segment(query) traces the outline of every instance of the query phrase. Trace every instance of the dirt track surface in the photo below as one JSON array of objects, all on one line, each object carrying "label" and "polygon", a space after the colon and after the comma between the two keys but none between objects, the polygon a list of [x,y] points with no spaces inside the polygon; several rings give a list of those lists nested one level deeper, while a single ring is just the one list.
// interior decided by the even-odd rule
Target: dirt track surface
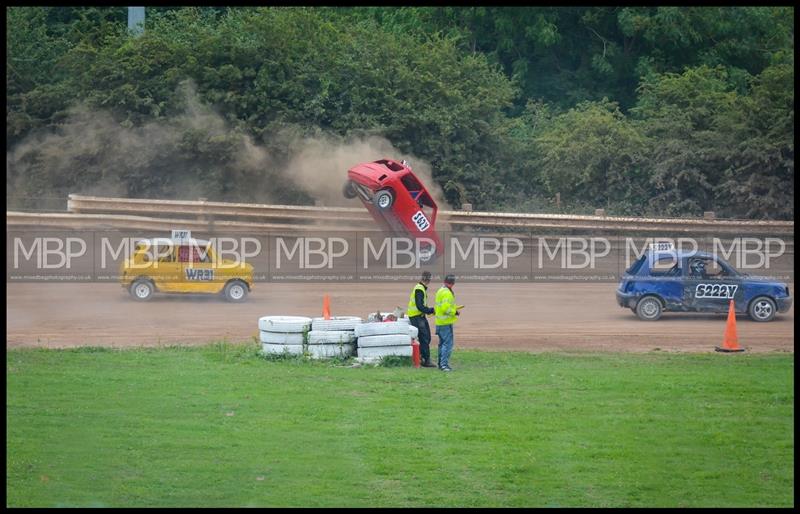
[{"label": "dirt track surface", "polygon": [[[113,284],[18,283],[7,285],[7,347],[152,346],[171,344],[201,344],[224,339],[231,342],[247,341],[258,335],[257,319],[266,315],[290,315],[321,316],[323,293],[330,294],[332,314],[366,316],[370,312],[405,307],[412,284],[316,284],[258,283],[245,304],[232,304],[212,296],[160,295],[145,303],[136,302],[120,286]],[[512,284],[457,284],[454,290],[459,304],[466,305],[455,331],[456,348],[475,348],[491,350],[558,351],[651,351],[708,352],[721,344],[726,321],[725,315],[667,313],[657,322],[640,322],[631,311],[617,306],[614,294],[615,284],[516,283]],[[736,318],[740,344],[751,352],[794,351],[794,311],[794,307],[769,323],[757,323],[743,316]],[[439,287],[431,285],[432,294]],[[435,335],[431,344],[439,343]]]}]

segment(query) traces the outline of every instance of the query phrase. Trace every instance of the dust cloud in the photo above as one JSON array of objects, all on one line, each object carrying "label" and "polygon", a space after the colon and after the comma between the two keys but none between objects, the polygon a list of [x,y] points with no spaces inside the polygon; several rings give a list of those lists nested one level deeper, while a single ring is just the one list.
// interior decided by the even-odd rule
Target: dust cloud
[{"label": "dust cloud", "polygon": [[259,141],[232,124],[201,99],[193,82],[184,80],[176,91],[181,111],[137,126],[129,121],[118,122],[108,111],[89,108],[84,103],[73,106],[56,128],[31,134],[7,152],[7,209],[46,197],[66,197],[69,193],[137,198],[194,199],[204,197],[209,200],[256,203],[318,204],[328,206],[358,206],[358,200],[346,200],[341,193],[348,169],[358,163],[385,158],[409,161],[438,204],[445,205],[441,188],[433,181],[431,165],[415,156],[400,151],[387,139],[375,136],[345,138],[317,130],[313,137],[298,127],[287,126]]}]

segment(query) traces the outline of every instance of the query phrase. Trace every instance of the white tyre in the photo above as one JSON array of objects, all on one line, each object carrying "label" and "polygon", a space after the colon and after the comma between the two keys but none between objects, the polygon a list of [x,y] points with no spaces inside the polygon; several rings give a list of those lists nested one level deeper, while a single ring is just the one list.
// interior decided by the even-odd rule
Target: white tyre
[{"label": "white tyre", "polygon": [[357,355],[359,359],[369,359],[382,358],[388,356],[397,356],[408,357],[412,356],[412,347],[409,345],[405,346],[374,347],[364,348],[359,347],[357,350]]},{"label": "white tyre", "polygon": [[311,318],[299,316],[265,316],[260,318],[258,323],[259,329],[263,331],[289,333],[298,333],[308,331],[311,326]]},{"label": "white tyre", "polygon": [[351,331],[325,331],[313,330],[308,333],[308,344],[311,345],[330,344],[351,343],[355,341],[355,334]]},{"label": "white tyre", "polygon": [[284,333],[260,331],[260,341],[263,343],[287,345],[303,345],[305,341],[304,340],[304,333]]},{"label": "white tyre", "polygon": [[262,343],[262,350],[264,354],[273,355],[280,355],[284,354],[295,355],[303,355],[303,345],[290,345],[276,344]]},{"label": "white tyre", "polygon": [[383,335],[359,337],[358,340],[358,347],[374,347],[407,346],[411,346],[411,338],[407,332],[404,334],[397,334]]},{"label": "white tyre", "polygon": [[393,321],[391,322],[381,322],[363,323],[355,328],[355,334],[357,337],[382,335],[397,334],[401,334],[408,335],[410,326],[407,322],[399,321]]},{"label": "white tyre", "polygon": [[332,317],[328,321],[321,317],[315,318],[312,319],[312,331],[351,331],[353,330],[364,321],[360,317],[350,316],[342,316],[338,317]]},{"label": "white tyre", "polygon": [[354,352],[354,344],[318,344],[316,345],[309,345],[307,348],[308,355],[312,358],[321,359],[338,357],[342,358],[352,356]]},{"label": "white tyre", "polygon": [[409,325],[408,328],[409,332],[409,336],[413,339],[416,339],[418,336],[418,328],[412,325]]}]

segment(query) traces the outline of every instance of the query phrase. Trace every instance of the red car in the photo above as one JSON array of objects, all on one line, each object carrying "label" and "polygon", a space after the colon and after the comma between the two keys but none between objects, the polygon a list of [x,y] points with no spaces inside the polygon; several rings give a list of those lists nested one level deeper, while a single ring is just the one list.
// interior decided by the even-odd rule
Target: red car
[{"label": "red car", "polygon": [[434,228],[438,208],[432,197],[421,182],[414,174],[406,161],[400,162],[388,159],[383,159],[372,162],[358,164],[348,170],[348,178],[342,191],[346,198],[354,198],[358,196],[377,222],[388,232],[417,239],[426,238],[434,242],[435,248],[427,241],[420,241],[420,261],[424,263],[430,262],[443,253],[443,245]]}]

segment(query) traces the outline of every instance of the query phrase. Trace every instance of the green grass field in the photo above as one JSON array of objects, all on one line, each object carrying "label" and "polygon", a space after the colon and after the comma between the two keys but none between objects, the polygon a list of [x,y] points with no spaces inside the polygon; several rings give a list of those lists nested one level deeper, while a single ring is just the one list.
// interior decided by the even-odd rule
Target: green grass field
[{"label": "green grass field", "polygon": [[177,506],[198,507],[251,506],[450,506],[713,507],[792,506],[794,499],[794,354],[539,354],[454,351],[451,374],[402,366],[352,368],[332,362],[270,361],[258,356],[256,347],[215,344],[203,347],[120,350],[7,350],[7,506]]}]

